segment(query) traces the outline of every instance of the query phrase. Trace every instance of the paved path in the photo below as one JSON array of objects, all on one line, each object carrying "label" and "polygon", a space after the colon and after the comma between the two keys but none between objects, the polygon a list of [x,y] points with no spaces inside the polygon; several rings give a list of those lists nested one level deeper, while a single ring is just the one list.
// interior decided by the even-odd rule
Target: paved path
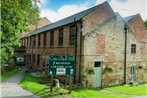
[{"label": "paved path", "polygon": [[22,79],[24,75],[26,69],[25,68],[21,68],[23,69],[15,75],[7,79],[1,83],[0,88],[2,92],[1,91],[2,95],[2,98],[41,98],[37,96],[32,94],[32,93],[29,92],[25,90],[20,87],[19,83]]}]

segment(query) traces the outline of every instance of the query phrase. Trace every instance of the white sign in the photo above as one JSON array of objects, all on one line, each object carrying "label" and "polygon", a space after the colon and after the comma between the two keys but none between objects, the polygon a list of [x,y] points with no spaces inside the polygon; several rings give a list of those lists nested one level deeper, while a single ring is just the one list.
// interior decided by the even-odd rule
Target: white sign
[{"label": "white sign", "polygon": [[52,71],[50,71],[50,74],[52,74]]},{"label": "white sign", "polygon": [[22,57],[17,57],[17,62],[23,62],[24,60],[24,58]]},{"label": "white sign", "polygon": [[57,68],[56,70],[56,74],[59,75],[65,75],[66,73],[66,69],[64,68]]},{"label": "white sign", "polygon": [[70,69],[70,74],[73,74],[73,69]]}]

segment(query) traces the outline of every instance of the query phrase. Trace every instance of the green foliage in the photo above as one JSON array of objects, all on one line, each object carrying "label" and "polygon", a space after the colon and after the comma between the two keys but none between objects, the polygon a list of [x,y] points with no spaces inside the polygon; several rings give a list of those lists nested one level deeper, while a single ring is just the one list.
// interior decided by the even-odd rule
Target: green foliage
[{"label": "green foliage", "polygon": [[[2,62],[0,63],[8,63],[8,61],[13,55],[14,48],[19,46],[19,32],[26,31],[29,24],[33,24],[37,22],[39,18],[39,10],[36,4],[35,2],[34,4],[33,5],[32,0],[1,0],[1,7],[0,5],[1,11],[1,30],[0,34],[1,40],[1,49],[0,51],[2,56],[1,57]],[[34,3],[36,0],[33,0]]]},{"label": "green foliage", "polygon": [[147,21],[146,19],[144,23],[146,28],[147,30]]},{"label": "green foliage", "polygon": [[85,69],[86,73],[90,75],[93,75],[94,73],[94,69],[95,68],[89,67]]},{"label": "green foliage", "polygon": [[113,69],[107,66],[106,67],[104,70],[104,72],[109,72],[109,73],[113,72]]}]

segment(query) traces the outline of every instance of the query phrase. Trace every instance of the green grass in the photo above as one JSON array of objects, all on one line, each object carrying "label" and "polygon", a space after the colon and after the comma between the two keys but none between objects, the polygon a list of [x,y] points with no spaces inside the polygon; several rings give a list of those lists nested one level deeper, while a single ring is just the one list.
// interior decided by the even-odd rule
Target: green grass
[{"label": "green grass", "polygon": [[0,80],[2,81],[16,74],[19,70],[18,69],[14,69],[14,70],[8,72],[3,74],[3,76],[2,74]]},{"label": "green grass", "polygon": [[26,74],[22,81],[21,82],[21,86],[26,89],[34,93],[38,91],[44,89],[42,88],[48,87],[39,83],[49,83],[49,79],[46,77],[42,77],[38,78],[40,77],[35,77],[29,74]]},{"label": "green grass", "polygon": [[147,84],[143,84],[143,86],[147,86]]},{"label": "green grass", "polygon": [[[43,89],[48,87],[48,86],[40,84],[41,83],[48,83],[46,84],[50,83],[50,81],[48,77],[35,77],[29,74],[26,74],[22,81],[20,82],[22,83],[20,83],[23,88],[33,93],[35,93]],[[42,97],[47,96],[47,93],[42,93],[44,94],[40,95]],[[47,92],[50,90],[45,91]]]},{"label": "green grass", "polygon": [[[89,89],[85,88],[81,89],[77,89],[73,90],[71,94],[67,94],[68,92],[68,90],[67,89],[59,88],[55,88],[54,87],[53,92],[49,92],[50,89],[44,90],[46,91],[42,93],[44,94],[40,94],[39,96],[44,97],[49,96],[51,98],[129,98],[129,96],[118,94],[120,95],[116,94],[113,94],[105,92],[100,91],[93,89]],[[32,92],[33,93],[35,93],[47,87],[47,86],[40,84],[40,82],[46,82],[44,81],[48,82],[47,81],[49,82],[49,78],[48,77],[38,78],[33,76],[29,74],[26,74],[24,78],[21,82],[21,86],[25,89]],[[61,94],[62,92],[62,96]]]},{"label": "green grass", "polygon": [[130,86],[117,86],[105,88],[108,90],[117,91],[115,92],[120,92],[131,95],[147,95],[147,88],[141,86],[137,86],[134,85]]},{"label": "green grass", "polygon": [[108,92],[104,92],[99,90],[91,89],[80,89],[78,90],[74,90],[71,95],[72,97],[73,98],[130,98],[130,96],[119,94],[113,94]]}]

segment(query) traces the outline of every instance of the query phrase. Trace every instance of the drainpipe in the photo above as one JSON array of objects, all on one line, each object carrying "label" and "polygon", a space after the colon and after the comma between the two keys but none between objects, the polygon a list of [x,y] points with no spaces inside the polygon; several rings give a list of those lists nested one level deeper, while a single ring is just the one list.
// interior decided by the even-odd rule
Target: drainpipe
[{"label": "drainpipe", "polygon": [[[76,78],[77,72],[76,74],[77,63],[77,59],[76,61],[77,57],[77,24],[75,24],[76,28],[76,36],[75,47],[74,52],[75,50],[74,56],[75,54],[75,71],[74,80],[74,84],[76,84],[77,80],[76,82]],[[73,23],[75,23],[76,19],[75,17]]]},{"label": "drainpipe", "polygon": [[77,31],[78,33],[77,28],[77,24],[76,27],[76,36],[75,49],[75,76],[74,83],[78,82],[76,80],[77,72],[76,74],[77,64]]},{"label": "drainpipe", "polygon": [[81,54],[82,50],[82,37],[83,27],[83,23],[81,18],[80,20],[80,41],[79,39],[80,43],[79,45],[80,49],[80,53],[79,60],[80,58],[79,65],[79,82],[81,82],[81,73],[82,75],[81,68],[82,70],[81,66],[82,67],[81,61],[82,55],[81,57],[82,52]]},{"label": "drainpipe", "polygon": [[126,84],[126,67],[127,63],[126,65],[127,53],[126,55],[127,49],[127,24],[125,22],[125,28],[124,26],[125,34],[125,43],[124,56],[124,84]]}]

